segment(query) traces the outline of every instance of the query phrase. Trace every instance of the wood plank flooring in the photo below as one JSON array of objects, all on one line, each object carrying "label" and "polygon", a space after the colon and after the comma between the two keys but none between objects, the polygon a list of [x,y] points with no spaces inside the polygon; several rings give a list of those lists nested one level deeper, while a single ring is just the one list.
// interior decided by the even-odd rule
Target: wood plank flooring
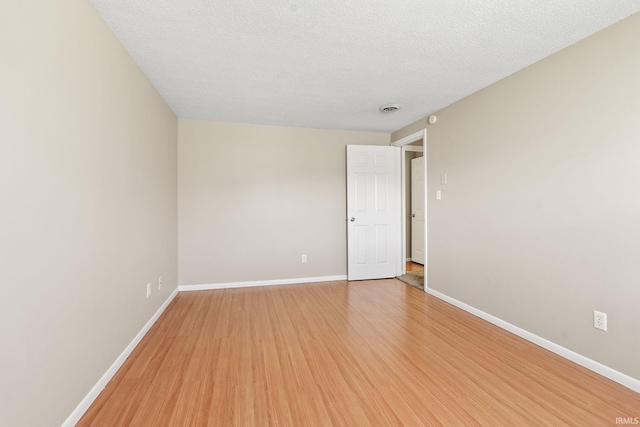
[{"label": "wood plank flooring", "polygon": [[434,425],[531,426],[614,426],[618,417],[640,417],[640,395],[399,281],[393,280],[342,282],[191,292],[178,295],[77,425],[82,426],[426,426]]},{"label": "wood plank flooring", "polygon": [[406,262],[406,270],[407,272],[414,271],[420,271],[424,270],[424,266],[421,264],[416,263],[412,262]]}]

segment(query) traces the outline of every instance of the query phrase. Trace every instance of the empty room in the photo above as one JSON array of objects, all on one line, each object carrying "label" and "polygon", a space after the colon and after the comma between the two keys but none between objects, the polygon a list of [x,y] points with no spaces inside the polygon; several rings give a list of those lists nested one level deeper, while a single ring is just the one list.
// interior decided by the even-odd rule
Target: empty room
[{"label": "empty room", "polygon": [[0,3],[0,314],[0,426],[509,426],[607,426],[640,424],[640,5],[637,0],[511,2],[507,1],[232,1],[32,0]]}]

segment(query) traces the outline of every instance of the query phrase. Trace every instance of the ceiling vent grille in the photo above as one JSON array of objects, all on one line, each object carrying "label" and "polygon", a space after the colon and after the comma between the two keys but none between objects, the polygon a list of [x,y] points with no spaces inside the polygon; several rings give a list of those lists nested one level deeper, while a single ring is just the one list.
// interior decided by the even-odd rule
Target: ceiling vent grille
[{"label": "ceiling vent grille", "polygon": [[402,107],[401,105],[397,104],[388,104],[379,107],[379,110],[384,113],[389,113],[397,111],[401,109]]}]

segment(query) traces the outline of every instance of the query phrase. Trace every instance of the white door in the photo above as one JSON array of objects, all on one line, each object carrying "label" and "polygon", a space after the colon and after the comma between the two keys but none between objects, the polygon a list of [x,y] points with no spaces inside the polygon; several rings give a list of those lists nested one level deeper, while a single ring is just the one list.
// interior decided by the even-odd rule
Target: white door
[{"label": "white door", "polygon": [[424,186],[424,157],[419,157],[411,160],[411,258],[413,262],[419,263],[424,265],[425,261],[425,250],[424,252],[425,243],[424,239],[425,235]]},{"label": "white door", "polygon": [[398,189],[400,148],[388,146],[369,146],[347,145],[347,206],[348,280],[359,280],[396,277],[399,243],[398,219],[400,202]]}]

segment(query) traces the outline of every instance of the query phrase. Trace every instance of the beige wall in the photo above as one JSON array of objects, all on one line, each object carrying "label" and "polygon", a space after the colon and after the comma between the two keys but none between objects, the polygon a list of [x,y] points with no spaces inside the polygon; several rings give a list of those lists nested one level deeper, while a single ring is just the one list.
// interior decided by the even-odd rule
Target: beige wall
[{"label": "beige wall", "polygon": [[[176,165],[177,119],[91,6],[88,0],[3,2],[0,11],[0,284],[3,293],[0,299],[0,426],[57,426],[65,420],[177,286],[177,198]],[[148,281],[156,284],[150,299],[146,299],[145,286]],[[164,275],[165,287],[158,292],[157,276]]]},{"label": "beige wall", "polygon": [[[311,129],[185,120],[179,119],[179,284],[184,285],[205,284],[346,275],[346,186],[345,145],[353,144],[389,145],[389,134]],[[301,263],[302,253],[308,254],[308,263]]]},{"label": "beige wall", "polygon": [[[429,200],[428,280],[430,287],[640,380],[640,261],[640,86],[638,78],[640,67],[640,14],[636,15],[438,112],[438,123],[428,127],[428,163],[429,195],[442,188],[442,201]],[[593,309],[608,313],[609,331],[605,333],[592,327]],[[424,119],[393,134],[393,141],[427,125]],[[441,187],[439,175],[448,172],[448,184]]]}]

